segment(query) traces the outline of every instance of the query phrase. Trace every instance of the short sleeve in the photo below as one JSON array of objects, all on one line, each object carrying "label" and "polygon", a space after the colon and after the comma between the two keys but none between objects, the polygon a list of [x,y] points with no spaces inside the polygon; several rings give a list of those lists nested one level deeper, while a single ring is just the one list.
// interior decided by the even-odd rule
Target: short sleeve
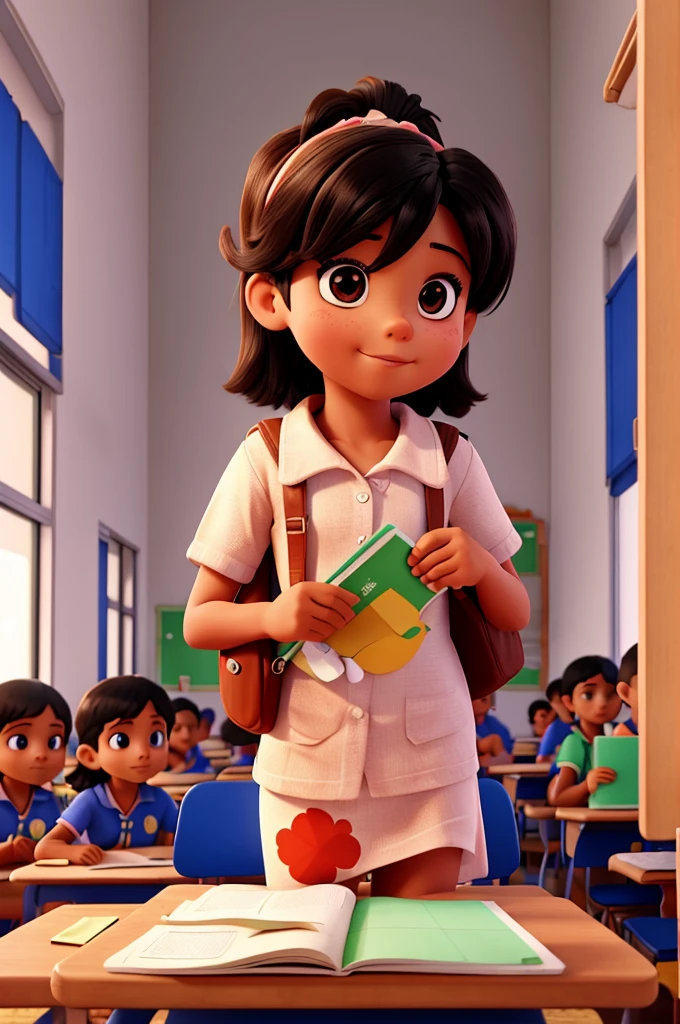
[{"label": "short sleeve", "polygon": [[178,815],[178,808],[175,802],[169,794],[161,789],[158,794],[159,802],[159,828],[160,830],[174,835],[177,829]]},{"label": "short sleeve", "polygon": [[519,550],[522,540],[514,528],[496,492],[480,457],[472,445],[461,437],[449,463],[449,471],[454,478],[460,471],[464,473],[463,480],[452,501],[449,512],[449,525],[462,528],[501,563],[507,560]]},{"label": "short sleeve", "polygon": [[75,798],[62,813],[57,822],[65,824],[78,838],[90,827],[92,817],[94,793],[90,790],[86,790],[78,794]]},{"label": "short sleeve", "polygon": [[273,515],[270,500],[249,456],[248,447],[251,442],[247,439],[241,444],[221,477],[187,552],[187,558],[197,566],[203,565],[242,584],[251,581],[270,543]]},{"label": "short sleeve", "polygon": [[541,740],[538,750],[538,756],[549,756],[553,755],[558,744],[558,731],[555,727],[558,722],[554,722],[549,725]]},{"label": "short sleeve", "polygon": [[584,773],[585,763],[585,751],[583,743],[580,738],[576,733],[572,733],[566,737],[560,748],[556,761],[559,767],[571,767],[576,773],[580,781]]}]

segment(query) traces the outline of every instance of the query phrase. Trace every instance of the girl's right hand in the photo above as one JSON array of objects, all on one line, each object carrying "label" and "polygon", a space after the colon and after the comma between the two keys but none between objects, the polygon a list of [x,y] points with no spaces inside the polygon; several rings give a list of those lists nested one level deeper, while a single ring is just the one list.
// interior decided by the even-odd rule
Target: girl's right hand
[{"label": "girl's right hand", "polygon": [[304,581],[282,592],[265,610],[265,628],[268,636],[279,642],[310,641],[324,641],[354,617],[353,605],[360,601],[359,597],[333,584]]},{"label": "girl's right hand", "polygon": [[67,855],[70,862],[74,864],[80,864],[88,866],[98,864],[103,860],[103,853],[102,849],[95,845],[75,845],[70,847]]},{"label": "girl's right hand", "polygon": [[615,770],[608,767],[599,767],[591,769],[587,774],[586,779],[588,792],[591,794],[595,793],[599,785],[605,784],[609,784],[616,780],[617,774]]}]

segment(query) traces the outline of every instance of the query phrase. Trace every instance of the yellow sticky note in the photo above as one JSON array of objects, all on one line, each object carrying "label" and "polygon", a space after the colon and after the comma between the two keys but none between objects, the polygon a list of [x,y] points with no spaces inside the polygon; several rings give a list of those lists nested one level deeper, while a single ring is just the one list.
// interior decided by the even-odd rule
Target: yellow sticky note
[{"label": "yellow sticky note", "polygon": [[81,946],[85,944],[119,920],[117,916],[102,916],[100,917],[84,917],[51,938],[51,942],[54,943]]}]

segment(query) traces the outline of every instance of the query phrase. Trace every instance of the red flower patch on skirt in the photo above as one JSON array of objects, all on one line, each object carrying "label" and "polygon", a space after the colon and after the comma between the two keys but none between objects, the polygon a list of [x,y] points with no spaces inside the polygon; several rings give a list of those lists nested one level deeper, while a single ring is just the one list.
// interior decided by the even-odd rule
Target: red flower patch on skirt
[{"label": "red flower patch on skirt", "polygon": [[334,823],[332,816],[320,808],[310,808],[294,818],[290,829],[283,829],[278,832],[276,838],[279,859],[288,866],[292,878],[305,885],[335,882],[337,869],[350,869],[358,862],[362,848],[357,839],[351,835],[352,825],[347,819],[341,819]]}]

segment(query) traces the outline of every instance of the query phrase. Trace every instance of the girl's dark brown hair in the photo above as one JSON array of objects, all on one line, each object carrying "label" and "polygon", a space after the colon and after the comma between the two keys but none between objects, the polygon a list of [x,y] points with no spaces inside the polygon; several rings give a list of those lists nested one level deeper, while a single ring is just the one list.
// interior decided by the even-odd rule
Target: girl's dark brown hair
[{"label": "girl's dark brown hair", "polygon": [[[271,332],[256,321],[245,304],[245,284],[253,273],[269,274],[290,309],[290,286],[293,269],[310,258],[322,262],[357,244],[390,217],[393,225],[381,252],[368,271],[376,271],[402,258],[423,234],[440,204],[451,212],[463,233],[471,258],[472,277],[467,307],[480,313],[495,309],[505,297],[513,272],[516,244],[515,220],[510,203],[498,179],[479,159],[463,149],[446,149],[438,154],[427,140],[398,128],[359,126],[327,136],[322,145],[312,146],[295,161],[265,208],[266,193],[279,168],[297,146],[345,118],[365,115],[374,108],[396,121],[410,121],[431,138],[442,143],[432,112],[423,108],[419,96],[407,93],[401,85],[368,77],[347,92],[333,88],[320,93],[309,106],[300,125],[276,134],[257,151],[247,174],[240,210],[240,248],[235,245],[229,227],[222,228],[219,247],[229,263],[241,272],[240,293],[242,332],[238,363],[225,387],[230,393],[244,394],[253,404],[292,408],[306,396],[324,391],[322,374],[301,351],[290,330]],[[468,348],[463,348],[454,366],[435,382],[400,399],[422,415],[431,415],[438,406],[446,415],[461,417],[486,396],[475,390],[468,375]]]}]

